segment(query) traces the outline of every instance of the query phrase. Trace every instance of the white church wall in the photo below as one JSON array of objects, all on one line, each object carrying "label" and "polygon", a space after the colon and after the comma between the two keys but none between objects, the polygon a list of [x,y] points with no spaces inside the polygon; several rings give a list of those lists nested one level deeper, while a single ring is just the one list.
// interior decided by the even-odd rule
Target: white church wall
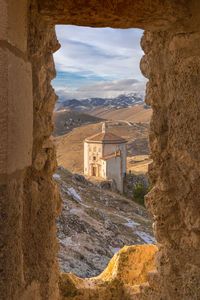
[{"label": "white church wall", "polygon": [[121,150],[122,154],[122,174],[126,173],[127,165],[127,155],[126,144],[124,143],[120,144],[104,144],[103,147],[103,156],[104,156],[114,153],[118,150]]},{"label": "white church wall", "polygon": [[105,156],[116,152],[119,148],[117,144],[103,144],[103,156]]},{"label": "white church wall", "polygon": [[87,142],[84,142],[84,173],[85,175],[89,175],[89,161],[88,161],[89,159],[88,144]]},{"label": "white church wall", "polygon": [[109,158],[111,159],[106,160],[106,169],[107,179],[114,179],[116,183],[117,187],[117,189],[121,192],[123,192],[123,179],[121,175],[121,159],[118,155],[117,157]]},{"label": "white church wall", "polygon": [[107,173],[106,169],[108,169],[106,167],[107,165],[105,160],[102,160],[102,178],[106,178],[105,179],[107,178]]},{"label": "white church wall", "polygon": [[120,144],[119,147],[120,145],[119,149],[121,150],[122,154],[122,174],[126,173],[127,165],[127,155],[126,144]]},{"label": "white church wall", "polygon": [[99,177],[103,177],[102,173],[102,159],[101,161],[102,153],[102,144],[98,143],[92,143],[84,142],[84,174],[90,176],[94,176],[93,168],[96,168],[95,174],[96,174],[95,176]]}]

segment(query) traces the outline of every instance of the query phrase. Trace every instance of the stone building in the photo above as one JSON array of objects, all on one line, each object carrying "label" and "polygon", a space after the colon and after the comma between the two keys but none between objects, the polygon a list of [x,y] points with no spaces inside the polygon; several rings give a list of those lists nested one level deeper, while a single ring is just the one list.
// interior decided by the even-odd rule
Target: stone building
[{"label": "stone building", "polygon": [[103,123],[102,128],[102,132],[89,137],[85,139],[84,144],[84,174],[89,176],[93,176],[100,177],[106,179],[114,179],[117,185],[117,189],[121,192],[123,192],[123,179],[126,173],[126,140],[118,136],[108,132],[108,127],[106,123]]}]

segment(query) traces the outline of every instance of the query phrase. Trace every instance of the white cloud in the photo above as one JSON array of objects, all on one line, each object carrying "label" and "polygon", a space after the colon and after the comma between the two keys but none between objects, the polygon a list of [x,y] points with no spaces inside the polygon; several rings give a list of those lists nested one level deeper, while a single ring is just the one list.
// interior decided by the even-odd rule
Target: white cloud
[{"label": "white cloud", "polygon": [[134,78],[141,80],[144,80],[139,68],[139,63],[143,53],[142,49],[140,47],[140,39],[142,35],[142,30],[136,29],[122,29],[100,28],[93,28],[83,27],[58,25],[60,26],[56,26],[57,37],[61,44],[61,49],[54,54],[55,64],[58,71],[77,73],[87,72],[91,77],[92,75],[104,78],[106,80],[112,80]]},{"label": "white cloud", "polygon": [[102,81],[94,83],[89,84],[79,88],[77,90],[71,91],[65,88],[61,88],[56,91],[58,95],[64,99],[82,99],[95,97],[106,98],[111,98],[116,97],[121,94],[137,93],[139,97],[139,95],[143,97],[144,97],[146,83],[144,82],[139,82],[138,80],[134,79],[123,79],[125,80],[106,81]]}]

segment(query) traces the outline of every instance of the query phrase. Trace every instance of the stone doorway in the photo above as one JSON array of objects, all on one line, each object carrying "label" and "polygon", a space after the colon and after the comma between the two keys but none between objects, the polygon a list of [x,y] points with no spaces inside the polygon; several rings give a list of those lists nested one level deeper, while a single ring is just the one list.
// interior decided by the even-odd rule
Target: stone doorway
[{"label": "stone doorway", "polygon": [[96,178],[97,174],[97,168],[98,167],[94,166],[92,168],[92,176],[95,176]]}]

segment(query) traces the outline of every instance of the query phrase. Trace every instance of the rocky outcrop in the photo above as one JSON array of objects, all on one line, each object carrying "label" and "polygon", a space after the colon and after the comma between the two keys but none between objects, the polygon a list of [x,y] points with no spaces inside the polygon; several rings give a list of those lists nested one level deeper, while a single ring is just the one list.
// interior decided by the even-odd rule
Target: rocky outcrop
[{"label": "rocky outcrop", "polygon": [[145,55],[141,62],[141,69],[144,75],[150,79],[147,85],[146,103],[153,107],[153,116],[150,124],[149,143],[151,155],[153,162],[149,168],[149,175],[150,181],[154,186],[146,198],[146,207],[155,217],[154,230],[159,249],[156,259],[156,263],[161,290],[161,297],[168,299],[200,299],[200,268],[199,263],[200,249],[199,217],[200,205],[199,199],[200,191],[199,181],[200,175],[200,160],[199,119],[200,107],[199,103],[200,87],[200,59],[199,55],[200,33],[193,33],[145,32],[141,42]]},{"label": "rocky outcrop", "polygon": [[72,181],[78,182],[81,183],[88,185],[92,185],[92,183],[87,180],[83,175],[79,174],[73,174],[72,177]]},{"label": "rocky outcrop", "polygon": [[118,191],[117,190],[117,186],[116,183],[114,179],[110,179],[110,180],[103,181],[100,183],[100,187],[101,189],[110,190],[114,192]]},{"label": "rocky outcrop", "polygon": [[152,245],[140,245],[136,246],[126,246],[113,256],[106,269],[97,277],[85,279],[82,279],[70,273],[63,273],[60,278],[59,285],[61,297],[60,300],[73,300],[71,299],[80,300],[108,300],[115,299],[132,300],[137,299],[138,295],[140,294],[138,285],[147,281],[147,273],[155,268],[155,254],[157,250],[156,246]]}]

